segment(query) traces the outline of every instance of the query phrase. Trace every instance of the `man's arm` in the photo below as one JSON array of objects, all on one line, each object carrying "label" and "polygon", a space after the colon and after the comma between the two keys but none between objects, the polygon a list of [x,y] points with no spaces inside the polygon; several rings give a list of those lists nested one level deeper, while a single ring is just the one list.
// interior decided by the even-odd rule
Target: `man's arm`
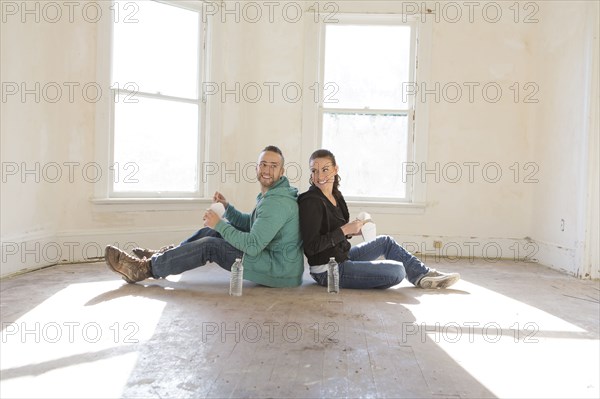
[{"label": "man's arm", "polygon": [[228,202],[223,194],[218,191],[216,191],[213,196],[213,201],[220,203],[224,206],[225,210],[223,217],[227,218],[231,224],[235,226],[238,229],[246,232],[250,231],[251,220],[251,216],[243,213],[237,210]]},{"label": "man's arm", "polygon": [[223,216],[232,224],[235,228],[244,232],[249,232],[251,225],[251,218],[250,214],[243,213],[239,211],[230,203],[229,203]]},{"label": "man's arm", "polygon": [[257,256],[270,243],[286,222],[287,217],[281,213],[289,206],[277,199],[271,198],[266,198],[262,200],[262,205],[256,209],[257,215],[254,223],[248,232],[241,231],[232,224],[228,224],[220,220],[217,224],[214,229],[221,234],[224,239],[236,248],[251,256]]}]

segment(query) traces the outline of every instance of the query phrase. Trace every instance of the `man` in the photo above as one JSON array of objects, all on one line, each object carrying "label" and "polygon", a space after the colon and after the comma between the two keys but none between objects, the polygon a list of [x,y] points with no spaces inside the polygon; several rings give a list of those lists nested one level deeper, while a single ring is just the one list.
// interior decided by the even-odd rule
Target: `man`
[{"label": "man", "polygon": [[216,213],[209,209],[204,213],[204,228],[176,247],[165,247],[158,251],[146,250],[139,248],[133,250],[140,258],[134,257],[115,247],[107,246],[105,256],[108,267],[121,275],[130,284],[151,277],[157,278],[179,273],[202,266],[209,262],[214,262],[223,268],[230,271],[235,259],[243,257],[244,279],[253,281],[259,284],[272,287],[293,287],[301,284],[304,266],[299,224],[299,214],[297,202],[297,189],[289,185],[288,179],[284,176],[284,158],[280,149],[274,146],[267,146],[260,154],[257,167],[257,178],[261,186],[261,192],[257,197],[257,204],[252,214],[241,213],[230,204],[221,193],[215,192],[214,201],[222,203],[226,210],[224,216],[230,223],[224,222]]}]

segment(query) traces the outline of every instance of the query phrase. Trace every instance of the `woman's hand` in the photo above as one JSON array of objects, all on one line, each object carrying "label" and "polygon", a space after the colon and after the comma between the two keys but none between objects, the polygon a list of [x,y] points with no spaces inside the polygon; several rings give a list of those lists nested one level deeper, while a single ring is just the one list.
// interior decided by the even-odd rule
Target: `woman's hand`
[{"label": "woman's hand", "polygon": [[213,202],[217,202],[221,203],[227,210],[228,204],[225,197],[220,193],[221,192],[216,191],[213,197]]},{"label": "woman's hand", "polygon": [[348,223],[342,226],[341,228],[345,236],[354,236],[360,234],[361,229],[364,223],[363,221],[359,220],[355,220],[353,221]]},{"label": "woman's hand", "polygon": [[215,227],[221,219],[215,212],[209,209],[207,209],[203,217],[204,222],[204,226],[214,229]]}]

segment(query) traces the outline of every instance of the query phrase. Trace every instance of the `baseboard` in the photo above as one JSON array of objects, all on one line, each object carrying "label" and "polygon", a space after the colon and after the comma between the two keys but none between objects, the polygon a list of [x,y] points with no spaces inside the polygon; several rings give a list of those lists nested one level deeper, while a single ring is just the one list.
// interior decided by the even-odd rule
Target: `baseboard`
[{"label": "baseboard", "polygon": [[[580,266],[582,262],[581,258],[577,256],[583,250],[575,248],[569,248],[540,240],[535,240],[528,237],[522,238],[505,238],[489,237],[485,238],[477,237],[411,236],[393,235],[396,240],[408,250],[419,255],[423,261],[440,258],[449,259],[475,259],[493,263],[499,260],[511,260],[515,262],[529,262],[538,263],[566,274],[581,278],[588,278],[592,277],[582,275]],[[434,241],[440,241],[441,248],[434,248]]]},{"label": "baseboard", "polygon": [[551,268],[570,275],[582,278],[577,255],[577,248],[569,248],[552,243],[540,240],[535,240],[536,244],[540,248],[538,258],[539,262]]},{"label": "baseboard", "polygon": [[3,238],[1,244],[2,252],[0,266],[0,276],[5,277],[58,264],[91,262],[103,260],[105,245],[113,245],[126,250],[130,250],[137,246],[153,248],[158,248],[167,244],[178,243],[196,231],[197,227],[189,226],[171,226],[153,230],[136,228],[132,229],[109,229],[97,231],[81,230],[64,231],[54,234],[23,234]]},{"label": "baseboard", "polygon": [[[470,237],[452,236],[434,236],[426,235],[422,236],[398,234],[389,234],[407,250],[420,256],[423,260],[440,258],[451,259],[480,259],[492,263],[502,260],[512,260],[516,262],[538,262],[539,251],[534,240],[527,238]],[[439,242],[439,248],[435,245]]]},{"label": "baseboard", "polygon": [[[104,249],[106,245],[113,245],[129,251],[136,246],[158,248],[167,244],[178,243],[196,231],[197,226],[171,226],[153,230],[145,228],[107,229],[98,231],[80,230],[64,231],[54,234],[35,233],[3,238],[0,271],[1,278],[58,264],[100,261],[104,259]],[[477,259],[492,263],[502,260],[512,260],[516,262],[537,262],[567,274],[580,277],[575,248],[565,248],[554,244],[528,238],[469,237],[429,236],[390,234],[406,249],[422,258],[425,262],[438,259]],[[352,238],[353,245],[361,241],[360,237]],[[439,248],[435,246],[435,241],[440,243]]]},{"label": "baseboard", "polygon": [[49,229],[43,228],[39,230],[17,234],[9,236],[3,236],[0,245],[0,276],[6,276],[25,271],[34,270],[55,264],[56,262],[47,261],[43,255],[45,247],[47,253],[55,241],[55,233]]}]

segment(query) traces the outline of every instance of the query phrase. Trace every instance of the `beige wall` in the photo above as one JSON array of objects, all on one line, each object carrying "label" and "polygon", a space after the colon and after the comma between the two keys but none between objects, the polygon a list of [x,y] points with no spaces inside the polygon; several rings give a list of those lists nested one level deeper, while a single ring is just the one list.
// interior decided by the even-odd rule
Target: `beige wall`
[{"label": "beige wall", "polygon": [[[536,77],[543,91],[539,105],[535,110],[531,128],[534,145],[533,157],[540,166],[540,183],[533,185],[533,202],[531,208],[531,236],[539,241],[541,260],[546,264],[576,274],[590,273],[580,269],[587,219],[591,210],[586,203],[590,181],[595,178],[588,168],[589,156],[598,158],[597,138],[595,149],[588,154],[588,147],[592,142],[589,134],[599,135],[596,127],[591,126],[593,112],[597,112],[598,102],[597,77],[595,95],[592,89],[593,74],[598,74],[597,64],[594,72],[592,62],[598,51],[597,24],[598,7],[596,2],[569,2],[553,7],[541,7],[540,12],[541,27],[536,33],[536,45],[534,50],[538,63]],[[594,275],[598,278],[598,262],[596,258]],[[564,231],[560,226],[564,219]],[[596,30],[594,40],[594,25]]]},{"label": "beige wall", "polygon": [[[504,89],[499,103],[486,102],[476,88],[474,102],[429,102],[428,168],[456,161],[468,173],[465,162],[478,162],[472,184],[465,174],[458,184],[445,181],[435,182],[430,174],[427,178],[427,204],[424,214],[375,214],[380,233],[393,234],[401,240],[422,243],[428,251],[434,236],[446,243],[472,241],[482,244],[495,240],[501,243],[506,258],[514,256],[506,250],[513,240],[522,247],[530,236],[540,246],[536,257],[551,266],[578,274],[577,254],[584,238],[585,201],[588,184],[586,169],[588,130],[586,126],[589,81],[589,48],[593,48],[589,28],[599,21],[590,17],[590,2],[541,2],[536,24],[515,23],[508,17],[493,25],[475,14],[475,22],[434,23],[431,53],[431,83],[497,83]],[[30,176],[24,184],[19,176],[7,176],[8,182],[2,184],[2,231],[3,249],[2,275],[22,268],[52,263],[51,242],[56,242],[66,253],[65,241],[73,242],[74,256],[64,253],[60,260],[79,260],[92,255],[107,243],[131,242],[152,246],[181,239],[201,223],[202,204],[190,209],[140,210],[91,204],[95,185],[82,179],[81,166],[95,161],[96,105],[76,95],[74,103],[62,100],[58,104],[22,102],[17,95],[2,103],[2,163],[80,162],[71,184],[64,176],[59,183],[33,182]],[[2,82],[95,82],[97,25],[79,19],[74,23],[22,23],[15,17],[2,24]],[[305,27],[302,23],[289,23],[279,18],[276,23],[216,23],[213,27],[212,82],[255,82],[304,83]],[[234,163],[254,162],[259,149],[268,144],[280,145],[288,160],[305,168],[299,187],[306,188],[306,154],[301,153],[303,101],[292,103],[279,100],[272,104],[265,100],[252,104],[244,101],[213,104],[220,109],[210,134],[220,138],[220,161],[232,168]],[[219,189],[240,208],[251,210],[258,186],[229,176]],[[504,175],[498,183],[488,183],[482,175],[482,167],[489,162],[498,162]],[[523,84],[533,81],[539,88],[537,104],[525,104]],[[526,161],[538,164],[537,183],[524,183]],[[36,241],[48,248],[46,256],[22,255],[23,248],[34,248]],[[521,89],[519,101],[515,102],[510,86],[517,82]],[[518,183],[509,167],[517,161],[521,167]],[[389,3],[379,2],[372,7],[388,8]],[[565,220],[565,232],[560,231],[560,218]]]}]

